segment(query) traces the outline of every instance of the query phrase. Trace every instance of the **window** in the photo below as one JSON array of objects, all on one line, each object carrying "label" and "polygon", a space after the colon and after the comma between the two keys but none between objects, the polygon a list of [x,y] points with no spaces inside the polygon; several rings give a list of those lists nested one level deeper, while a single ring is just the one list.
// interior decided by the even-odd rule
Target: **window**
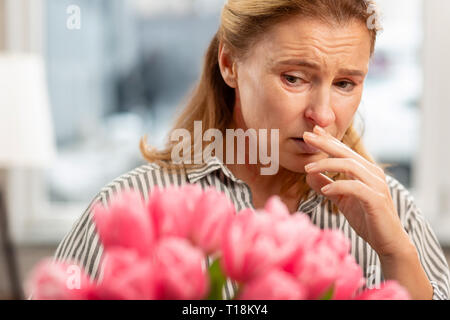
[{"label": "window", "polygon": [[422,0],[401,0],[391,1],[381,0],[377,1],[381,11],[383,30],[379,35],[367,80],[361,105],[359,110],[363,118],[365,126],[364,141],[369,150],[379,163],[392,164],[388,172],[396,178],[409,189],[414,188],[413,175],[414,160],[417,156],[419,151],[420,106],[423,85],[421,53],[423,40],[422,9]]},{"label": "window", "polygon": [[[49,85],[53,108],[60,155],[58,163],[49,176],[49,193],[53,201],[86,202],[98,192],[102,186],[121,174],[143,163],[138,148],[139,138],[148,133],[151,142],[160,146],[167,132],[175,110],[198,76],[204,52],[213,33],[217,30],[221,1],[208,1],[208,5],[204,6],[205,1],[128,1],[124,0],[74,1],[48,0],[46,9],[47,21],[47,53]],[[71,4],[77,4],[81,10],[81,30],[70,30],[64,27],[67,16],[61,13]]]}]

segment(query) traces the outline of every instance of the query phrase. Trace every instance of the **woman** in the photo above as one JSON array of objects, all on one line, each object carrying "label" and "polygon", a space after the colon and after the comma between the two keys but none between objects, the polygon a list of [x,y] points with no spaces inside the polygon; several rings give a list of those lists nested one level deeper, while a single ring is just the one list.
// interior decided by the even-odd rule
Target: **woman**
[{"label": "woman", "polygon": [[[194,135],[194,121],[201,121],[203,133],[210,129],[217,129],[225,135],[226,129],[278,129],[277,145],[270,145],[271,151],[279,150],[279,170],[273,175],[260,175],[263,163],[249,164],[250,150],[245,150],[246,165],[236,164],[217,156],[207,157],[201,164],[175,163],[173,156],[177,143],[169,141],[164,151],[150,150],[141,140],[141,152],[150,163],[123,175],[101,190],[58,247],[55,257],[60,260],[74,259],[80,262],[94,278],[101,276],[100,260],[103,251],[91,215],[91,209],[97,201],[106,204],[114,193],[127,188],[139,189],[145,200],[154,187],[172,184],[198,183],[205,187],[212,185],[224,192],[233,202],[238,210],[248,207],[259,208],[274,194],[278,195],[292,212],[300,211],[310,216],[313,222],[323,228],[339,228],[351,239],[352,253],[364,271],[368,286],[376,286],[386,279],[395,279],[406,288],[414,299],[447,299],[449,294],[449,276],[448,267],[438,241],[408,192],[399,182],[384,173],[365,151],[358,135],[353,127],[353,120],[361,100],[364,82],[375,46],[377,31],[371,24],[373,3],[362,0],[229,0],[222,11],[221,25],[207,52],[201,78],[186,108],[179,118],[172,132],[177,128]],[[234,285],[230,280],[224,288],[227,298],[233,297]],[[194,146],[194,141],[190,152],[195,156],[199,156]]]}]

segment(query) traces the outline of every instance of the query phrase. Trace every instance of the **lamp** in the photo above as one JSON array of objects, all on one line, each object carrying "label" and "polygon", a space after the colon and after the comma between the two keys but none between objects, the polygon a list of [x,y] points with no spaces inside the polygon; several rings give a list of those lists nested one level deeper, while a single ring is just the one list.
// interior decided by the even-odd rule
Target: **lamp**
[{"label": "lamp", "polygon": [[[43,59],[37,55],[33,54],[0,53],[0,175],[5,177],[9,170],[16,168],[31,168],[44,169],[49,167],[55,155],[55,149],[46,82]],[[18,299],[23,297],[22,289],[14,247],[9,230],[6,200],[6,183],[0,186],[0,229],[4,253],[12,291],[13,298]]]}]

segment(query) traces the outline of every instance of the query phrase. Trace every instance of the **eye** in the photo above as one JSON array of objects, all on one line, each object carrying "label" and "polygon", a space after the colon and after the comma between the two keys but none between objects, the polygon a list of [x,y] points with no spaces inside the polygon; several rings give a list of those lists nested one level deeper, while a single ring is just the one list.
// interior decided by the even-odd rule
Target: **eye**
[{"label": "eye", "polygon": [[340,81],[336,83],[337,86],[345,91],[352,91],[356,85],[354,82],[350,81]]},{"label": "eye", "polygon": [[295,76],[289,75],[283,75],[284,79],[289,83],[287,84],[293,85],[297,84],[301,84],[302,81],[303,83],[303,79]]}]

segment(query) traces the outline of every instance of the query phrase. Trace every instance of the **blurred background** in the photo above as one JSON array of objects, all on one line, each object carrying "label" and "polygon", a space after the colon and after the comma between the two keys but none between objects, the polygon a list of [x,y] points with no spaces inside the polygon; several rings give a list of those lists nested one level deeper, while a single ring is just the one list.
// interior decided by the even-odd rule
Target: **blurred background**
[{"label": "blurred background", "polygon": [[[0,186],[4,200],[8,221],[2,220],[2,230],[7,224],[17,258],[16,269],[21,282],[37,261],[53,254],[58,244],[100,189],[116,177],[144,163],[138,148],[139,139],[146,133],[151,144],[161,146],[173,119],[199,75],[204,53],[219,24],[220,10],[225,0],[0,0]],[[449,30],[450,4],[449,0],[378,0],[382,15],[383,32],[379,36],[358,117],[359,124],[365,129],[363,138],[368,149],[379,162],[393,164],[388,172],[405,185],[413,194],[423,213],[434,229],[443,247],[450,249],[450,82],[447,76],[450,72],[450,39]],[[0,299],[10,299],[12,290],[4,253],[0,257]]]}]

